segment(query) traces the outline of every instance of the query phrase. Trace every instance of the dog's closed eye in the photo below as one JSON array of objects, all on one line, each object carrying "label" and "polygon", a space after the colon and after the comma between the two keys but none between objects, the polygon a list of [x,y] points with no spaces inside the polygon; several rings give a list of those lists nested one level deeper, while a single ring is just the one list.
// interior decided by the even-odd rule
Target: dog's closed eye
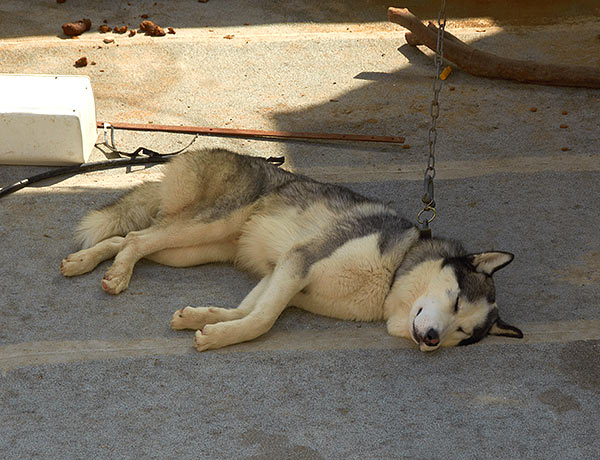
[{"label": "dog's closed eye", "polygon": [[458,312],[459,308],[459,298],[457,297],[454,307],[454,312]]}]

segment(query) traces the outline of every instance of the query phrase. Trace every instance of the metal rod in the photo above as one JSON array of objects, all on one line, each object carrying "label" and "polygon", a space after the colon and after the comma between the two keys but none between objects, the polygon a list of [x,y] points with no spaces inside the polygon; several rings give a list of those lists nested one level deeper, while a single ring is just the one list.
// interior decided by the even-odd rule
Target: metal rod
[{"label": "metal rod", "polygon": [[[210,135],[228,137],[261,138],[298,139],[327,140],[366,142],[395,143],[403,144],[405,141],[405,137],[395,136],[385,136],[327,133],[296,132],[282,131],[275,131],[240,129],[203,127],[147,124],[117,123],[109,123],[116,129],[143,131],[163,132],[187,134],[191,134]],[[97,128],[103,128],[105,122],[97,122]]]}]

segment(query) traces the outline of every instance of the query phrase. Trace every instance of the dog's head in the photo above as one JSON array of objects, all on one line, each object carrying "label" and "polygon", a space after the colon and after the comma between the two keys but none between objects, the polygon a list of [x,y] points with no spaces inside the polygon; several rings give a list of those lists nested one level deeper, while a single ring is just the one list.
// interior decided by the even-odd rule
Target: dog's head
[{"label": "dog's head", "polygon": [[494,282],[491,276],[498,270],[509,264],[513,259],[513,255],[505,252],[487,252],[462,256],[445,258],[433,273],[425,293],[416,299],[410,311],[409,318],[410,335],[423,351],[432,351],[442,346],[468,345],[479,341],[489,334],[520,338],[524,336],[519,329],[506,323],[500,319],[496,303]]}]

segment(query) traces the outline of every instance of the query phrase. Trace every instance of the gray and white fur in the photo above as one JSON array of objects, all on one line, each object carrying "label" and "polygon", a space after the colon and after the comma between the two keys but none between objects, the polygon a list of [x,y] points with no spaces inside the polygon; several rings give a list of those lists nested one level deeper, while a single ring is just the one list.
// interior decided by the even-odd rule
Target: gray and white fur
[{"label": "gray and white fur", "polygon": [[499,319],[492,274],[512,261],[512,254],[497,251],[469,254],[455,241],[441,239],[421,240],[417,229],[391,207],[360,195],[345,187],[323,183],[282,170],[259,158],[241,155],[220,149],[187,152],[176,157],[166,166],[161,182],[143,183],[112,204],[85,215],[75,234],[84,249],[68,256],[61,264],[61,274],[73,276],[91,271],[102,261],[114,257],[114,262],[103,277],[102,286],[108,294],[117,294],[128,287],[135,263],[143,258],[167,265],[181,267],[216,262],[228,262],[257,276],[261,280],[235,309],[209,306],[183,308],[175,312],[171,321],[172,329],[196,329],[194,344],[199,351],[218,348],[256,338],[268,331],[284,309],[292,305],[314,313],[341,319],[367,321],[386,320],[389,334],[412,339],[422,351],[477,342],[488,334],[522,337],[520,330]]}]

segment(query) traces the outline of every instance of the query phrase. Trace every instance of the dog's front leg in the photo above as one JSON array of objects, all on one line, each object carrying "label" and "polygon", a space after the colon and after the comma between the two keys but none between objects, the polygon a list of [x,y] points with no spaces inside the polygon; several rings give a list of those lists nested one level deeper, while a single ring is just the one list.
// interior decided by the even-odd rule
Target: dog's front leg
[{"label": "dog's front leg", "polygon": [[268,275],[262,279],[243,300],[237,308],[201,307],[186,307],[175,312],[171,320],[171,327],[176,330],[191,329],[196,330],[200,330],[206,325],[226,321],[230,321],[240,319],[249,314],[254,308],[260,297],[264,292],[270,281],[272,275]]},{"label": "dog's front leg", "polygon": [[238,343],[251,340],[267,332],[294,296],[306,286],[306,277],[302,274],[301,263],[294,259],[278,264],[270,278],[265,284],[264,292],[259,296],[252,311],[243,318],[237,320],[222,322],[215,324],[208,324],[196,332],[194,340],[195,347],[199,351],[219,348]]}]

